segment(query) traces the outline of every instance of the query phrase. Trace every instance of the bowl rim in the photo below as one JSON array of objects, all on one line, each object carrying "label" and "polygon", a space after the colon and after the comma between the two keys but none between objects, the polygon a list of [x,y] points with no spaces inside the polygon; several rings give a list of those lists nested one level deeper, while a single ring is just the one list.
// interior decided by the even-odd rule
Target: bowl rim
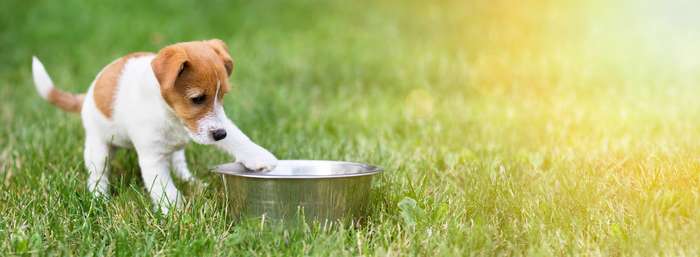
[{"label": "bowl rim", "polygon": [[382,168],[372,165],[361,163],[344,161],[322,160],[279,160],[280,162],[293,161],[315,162],[347,165],[360,166],[365,170],[357,173],[339,174],[313,175],[277,175],[265,174],[265,172],[258,172],[247,169],[239,162],[234,162],[211,166],[209,170],[222,175],[227,175],[250,178],[271,179],[313,179],[336,178],[344,178],[375,175],[384,171]]}]

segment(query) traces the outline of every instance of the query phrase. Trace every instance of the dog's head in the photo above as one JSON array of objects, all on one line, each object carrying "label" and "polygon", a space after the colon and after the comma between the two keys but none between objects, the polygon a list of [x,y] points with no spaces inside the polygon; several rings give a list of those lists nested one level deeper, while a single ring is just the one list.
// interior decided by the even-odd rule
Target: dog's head
[{"label": "dog's head", "polygon": [[224,127],[224,120],[227,119],[222,106],[223,97],[230,89],[228,79],[233,69],[233,61],[228,52],[226,44],[222,40],[215,39],[206,41],[187,42],[171,45],[161,49],[151,63],[155,76],[159,83],[162,97],[185,126],[193,140],[201,144],[210,144],[226,137],[226,131]]}]

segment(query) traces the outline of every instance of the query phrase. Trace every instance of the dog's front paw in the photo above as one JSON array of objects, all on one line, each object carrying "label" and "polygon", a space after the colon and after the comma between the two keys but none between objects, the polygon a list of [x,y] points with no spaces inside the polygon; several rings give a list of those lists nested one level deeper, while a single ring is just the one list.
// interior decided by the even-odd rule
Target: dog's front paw
[{"label": "dog's front paw", "polygon": [[[184,207],[184,200],[182,195],[180,192],[176,192],[174,198],[175,199],[170,199],[166,196],[163,196],[159,201],[155,202],[153,208],[155,212],[159,212],[163,215],[167,215],[172,212],[183,209]],[[169,198],[173,198],[172,196]]]},{"label": "dog's front paw", "polygon": [[248,169],[256,171],[268,171],[274,169],[276,166],[278,161],[276,157],[271,153],[265,149],[259,146],[255,145],[246,150],[244,153],[237,157],[238,161],[244,165]]}]

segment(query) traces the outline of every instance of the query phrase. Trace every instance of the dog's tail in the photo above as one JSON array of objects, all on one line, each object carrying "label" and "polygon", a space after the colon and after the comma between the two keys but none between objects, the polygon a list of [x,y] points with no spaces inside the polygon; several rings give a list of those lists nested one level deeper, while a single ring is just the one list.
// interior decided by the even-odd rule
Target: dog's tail
[{"label": "dog's tail", "polygon": [[32,67],[33,79],[37,90],[41,96],[49,102],[63,110],[69,112],[80,112],[85,94],[74,94],[62,91],[55,88],[51,79],[45,69],[43,65],[35,55],[32,62]]}]

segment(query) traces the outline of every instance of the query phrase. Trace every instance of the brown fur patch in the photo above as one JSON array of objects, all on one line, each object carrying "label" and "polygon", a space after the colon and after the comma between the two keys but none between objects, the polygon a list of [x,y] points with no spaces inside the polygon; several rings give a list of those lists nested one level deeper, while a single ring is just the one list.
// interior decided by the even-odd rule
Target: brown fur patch
[{"label": "brown fur patch", "polygon": [[106,66],[95,81],[95,87],[93,91],[93,94],[96,106],[100,112],[108,118],[111,118],[113,109],[113,104],[118,82],[123,70],[124,66],[129,59],[149,55],[153,55],[153,53],[143,52],[135,52],[137,53],[132,53],[118,59]]},{"label": "brown fur patch", "polygon": [[216,39],[206,41],[207,45],[208,44],[212,47],[222,60],[223,62],[228,75],[230,76],[232,72],[234,63],[229,53],[228,47],[226,45],[222,40]]},{"label": "brown fur patch", "polygon": [[55,105],[61,109],[68,112],[80,112],[84,98],[84,94],[73,94],[69,93],[53,88],[49,93],[47,98],[49,102]]},{"label": "brown fur patch", "polygon": [[[229,88],[228,77],[233,67],[232,61],[222,40],[211,40],[179,43],[161,49],[152,63],[152,67],[161,87],[161,95],[185,124],[189,130],[196,132],[198,128],[198,122],[214,109],[214,99],[219,99],[219,103]],[[206,97],[202,104],[192,103],[192,91],[199,92]],[[217,85],[220,86],[218,95],[216,95]]]}]

